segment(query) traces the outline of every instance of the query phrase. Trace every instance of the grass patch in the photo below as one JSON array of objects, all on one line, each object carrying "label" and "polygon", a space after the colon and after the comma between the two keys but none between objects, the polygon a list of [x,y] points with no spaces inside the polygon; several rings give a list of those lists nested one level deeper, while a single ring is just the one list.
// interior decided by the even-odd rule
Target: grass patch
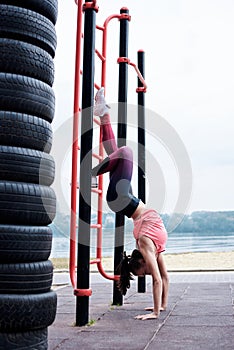
[{"label": "grass patch", "polygon": [[[51,258],[50,260],[52,261],[54,268],[54,269],[61,270],[69,270],[69,258]],[[113,269],[113,258],[107,257],[103,257],[102,260],[102,262],[104,270],[108,271],[112,271]],[[98,272],[97,266],[96,264],[92,264],[91,266],[90,264],[90,271]]]},{"label": "grass patch", "polygon": [[52,261],[54,268],[55,269],[64,270],[68,270],[69,268],[69,259],[67,258],[51,258],[50,260]]},{"label": "grass patch", "polygon": [[87,326],[91,326],[95,324],[96,322],[96,320],[92,319],[88,322]]}]

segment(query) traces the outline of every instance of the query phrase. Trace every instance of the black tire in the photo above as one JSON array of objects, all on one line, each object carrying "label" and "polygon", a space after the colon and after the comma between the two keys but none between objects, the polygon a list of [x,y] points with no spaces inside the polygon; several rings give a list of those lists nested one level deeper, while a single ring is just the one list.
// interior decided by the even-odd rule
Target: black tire
[{"label": "black tire", "polygon": [[24,294],[45,293],[50,291],[52,285],[53,273],[53,266],[50,260],[46,260],[48,261],[25,263],[0,264],[0,294]]},{"label": "black tire", "polygon": [[28,77],[12,74],[0,73],[0,110],[10,111],[23,113],[36,116],[46,120],[52,122],[54,116],[55,104],[55,98],[53,90],[50,86],[38,80]]},{"label": "black tire", "polygon": [[0,181],[0,220],[1,224],[24,225],[35,225],[42,226],[50,224],[53,220],[56,212],[56,199],[54,191],[51,187],[39,185],[16,182]]},{"label": "black tire", "polygon": [[50,292],[38,294],[21,295],[19,294],[0,294],[0,326],[1,332],[13,332],[30,331],[38,329],[46,328],[53,323],[56,315],[57,297],[55,292],[51,291]]},{"label": "black tire", "polygon": [[24,226],[4,225],[0,225],[0,263],[8,263],[29,262],[46,261],[49,257],[51,252],[52,242],[52,229],[48,226]]},{"label": "black tire", "polygon": [[20,75],[25,76],[31,77],[42,81],[47,84],[51,86],[53,85],[54,77],[54,65],[52,57],[44,50],[34,45],[20,41],[11,39],[0,38],[0,71],[6,73],[12,73]]},{"label": "black tire", "polygon": [[48,328],[43,328],[45,329],[41,329],[33,331],[26,332],[12,333],[0,333],[0,350],[47,350],[48,348]]},{"label": "black tire", "polygon": [[53,57],[55,56],[55,52],[57,43],[57,39],[54,25],[45,17],[35,12],[26,9],[13,6],[4,5],[0,5],[0,37],[5,38],[10,38],[30,43],[39,47],[43,49],[49,53]]},{"label": "black tire", "polygon": [[50,186],[54,180],[55,168],[55,164],[52,156],[46,153],[37,150],[33,150],[25,148],[20,148],[8,146],[0,146],[0,180],[14,181],[21,182],[25,182],[44,185]]},{"label": "black tire", "polygon": [[55,24],[57,20],[58,10],[58,1],[56,0],[6,0],[0,0],[0,4],[14,5],[15,6],[29,9],[35,12],[37,12],[46,17],[54,24]]},{"label": "black tire", "polygon": [[42,119],[37,117],[19,113],[3,111],[0,111],[0,144],[5,145],[20,147],[29,148],[42,151],[49,153],[51,149],[52,145],[52,128],[50,123]]}]

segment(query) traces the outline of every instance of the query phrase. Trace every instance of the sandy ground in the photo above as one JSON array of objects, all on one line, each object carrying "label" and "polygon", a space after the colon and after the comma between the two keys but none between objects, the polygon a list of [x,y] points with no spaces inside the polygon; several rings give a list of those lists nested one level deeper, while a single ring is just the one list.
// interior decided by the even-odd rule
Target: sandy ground
[{"label": "sandy ground", "polygon": [[[197,271],[220,270],[234,270],[234,251],[229,252],[216,252],[208,253],[204,252],[200,253],[191,253],[169,254],[164,254],[164,256],[168,271]],[[55,259],[51,259],[54,265],[55,270],[67,270],[69,265],[68,259],[62,258],[57,258]],[[113,270],[113,258],[102,258],[102,264],[105,271],[112,272]],[[92,264],[90,268],[92,272],[93,271],[97,271],[97,267],[96,264]]]}]

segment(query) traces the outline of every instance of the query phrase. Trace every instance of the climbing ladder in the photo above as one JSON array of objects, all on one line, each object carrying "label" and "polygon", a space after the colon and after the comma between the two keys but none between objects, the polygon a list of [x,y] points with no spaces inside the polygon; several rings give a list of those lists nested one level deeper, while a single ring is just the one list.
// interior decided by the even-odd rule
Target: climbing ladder
[{"label": "climbing ladder", "polygon": [[[97,1],[89,1],[75,0],[77,7],[77,27],[76,50],[75,75],[74,98],[73,133],[72,162],[71,201],[70,242],[70,277],[72,285],[74,289],[74,294],[77,298],[77,302],[76,325],[80,326],[88,323],[88,313],[89,297],[93,293],[89,286],[89,264],[96,264],[99,271],[103,277],[116,282],[119,278],[117,274],[110,275],[105,272],[102,263],[102,245],[103,175],[98,177],[98,188],[91,188],[91,176],[92,158],[102,161],[104,154],[103,146],[101,142],[102,137],[100,129],[98,153],[92,153],[93,123],[100,125],[99,119],[93,117],[92,110],[94,95],[94,88],[99,89],[101,86],[106,87],[107,43],[107,34],[108,26],[111,20],[116,19],[125,24],[131,20],[128,9],[124,8],[120,9],[120,14],[115,14],[108,17],[105,21],[103,26],[96,25],[96,14],[98,11]],[[129,65],[135,69],[139,81],[137,92],[143,95],[147,87],[144,79],[136,64],[132,63],[128,57],[119,57],[117,63],[125,68]],[[96,258],[90,261],[90,229],[97,229],[97,237]],[[91,192],[97,194],[97,223],[91,224],[90,220],[91,212]],[[100,85],[94,82],[94,72],[95,58],[101,59],[101,81]],[[95,48],[95,31],[99,30],[102,34],[102,47],[100,51]],[[77,225],[77,196],[79,192],[79,221]],[[78,160],[80,157],[80,177],[78,186]],[[83,69],[81,69],[81,61],[82,43],[83,45]],[[84,33],[82,32],[83,28],[83,16],[85,17],[84,28]],[[81,91],[86,91],[82,96],[82,107],[81,104]],[[81,115],[81,132],[79,132],[80,117]],[[77,242],[77,228],[78,226],[78,245]],[[83,77],[82,88],[81,87],[81,78]],[[78,247],[78,262],[77,259],[77,245]],[[126,97],[125,100],[119,102],[126,102]]]}]

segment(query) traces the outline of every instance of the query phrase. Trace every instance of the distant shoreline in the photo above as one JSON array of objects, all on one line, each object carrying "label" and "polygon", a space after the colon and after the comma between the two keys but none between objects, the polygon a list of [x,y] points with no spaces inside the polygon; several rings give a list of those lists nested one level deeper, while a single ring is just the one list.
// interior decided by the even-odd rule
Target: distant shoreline
[{"label": "distant shoreline", "polygon": [[[234,271],[234,250],[229,252],[203,252],[167,254],[164,254],[164,256],[168,271],[174,272],[185,271]],[[53,263],[55,272],[63,270],[68,271],[69,269],[69,258],[50,258]],[[113,257],[103,257],[102,263],[104,270],[109,272],[113,272]],[[92,264],[90,267],[90,272],[97,272],[97,266]]]}]

